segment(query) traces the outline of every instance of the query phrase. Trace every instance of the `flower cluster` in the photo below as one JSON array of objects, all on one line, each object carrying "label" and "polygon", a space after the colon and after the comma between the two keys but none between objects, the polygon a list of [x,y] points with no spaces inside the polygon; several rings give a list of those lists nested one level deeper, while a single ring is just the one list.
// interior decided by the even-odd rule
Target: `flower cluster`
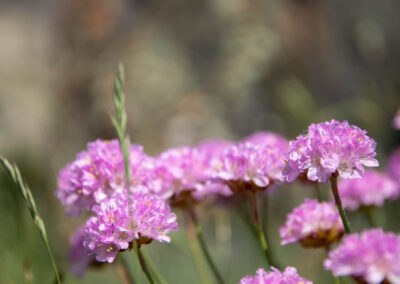
[{"label": "flower cluster", "polygon": [[361,235],[356,234],[352,234],[345,237],[341,245],[329,253],[328,257],[324,263],[325,268],[332,271],[336,276],[344,276],[348,275],[353,277],[363,283],[377,284],[380,283],[400,283],[400,237],[390,233],[385,233],[380,229],[372,229],[363,232]]},{"label": "flower cluster", "polygon": [[86,224],[84,246],[91,254],[95,255],[97,261],[103,262],[106,261],[112,263],[119,251],[128,249],[130,244],[134,238],[138,240],[139,245],[155,240],[162,242],[169,242],[170,238],[167,234],[178,229],[176,219],[176,215],[170,211],[170,207],[162,200],[156,196],[145,192],[133,192],[131,208],[128,205],[128,199],[125,194],[108,199],[100,204],[93,207],[93,211],[96,215],[89,218]]},{"label": "flower cluster", "polygon": [[392,153],[388,161],[387,170],[388,174],[393,180],[399,184],[400,184],[400,148],[398,148]]},{"label": "flower cluster", "polygon": [[85,240],[85,226],[80,226],[72,236],[70,240],[70,248],[68,258],[72,265],[70,269],[73,274],[80,277],[83,275],[86,269],[89,265],[95,261],[94,255],[90,255],[89,251],[85,248],[83,244]]},{"label": "flower cluster", "polygon": [[247,276],[241,279],[240,284],[300,284],[298,283],[307,284],[312,284],[312,282],[306,279],[299,276],[296,268],[292,267],[286,267],[283,273],[277,269],[271,266],[272,272],[267,273],[264,269],[258,269],[255,276]]},{"label": "flower cluster", "polygon": [[[125,190],[125,185],[123,157],[119,144],[117,140],[107,141],[97,140],[88,144],[88,149],[79,153],[74,161],[61,170],[58,179],[58,189],[56,193],[61,202],[67,209],[68,215],[78,215],[83,209],[90,210],[94,205],[99,203],[108,198],[121,193]],[[130,161],[132,170],[130,184],[134,187],[140,185],[146,178],[149,173],[148,168],[150,166],[141,146],[135,145],[130,146]]]},{"label": "flower cluster", "polygon": [[364,172],[364,166],[370,167],[374,167],[378,166],[378,162],[375,158],[376,154],[375,150],[376,146],[376,142],[366,135],[366,131],[348,123],[347,121],[341,122],[334,120],[317,124],[311,124],[308,128],[307,134],[298,136],[295,140],[290,142],[289,154],[287,158],[287,163],[284,172],[284,179],[290,183],[302,174],[310,181],[327,182],[333,173],[337,173],[340,177],[347,178],[360,178]]},{"label": "flower cluster", "polygon": [[339,191],[344,207],[353,211],[361,207],[378,206],[382,206],[387,199],[397,199],[400,195],[400,186],[385,174],[372,170],[370,170],[365,172],[364,176],[360,179],[341,180],[339,184]]},{"label": "flower cluster", "polygon": [[281,244],[284,245],[295,242],[299,242],[306,247],[323,247],[339,240],[340,240],[344,233],[343,225],[338,212],[334,204],[327,202],[320,203],[315,200],[306,199],[306,201],[301,205],[293,210],[293,212],[287,215],[287,220],[280,230]]},{"label": "flower cluster", "polygon": [[267,132],[265,133],[257,133],[232,146],[225,151],[222,157],[220,169],[216,171],[215,176],[227,183],[233,192],[264,190],[273,183],[278,182],[282,180],[282,170],[284,166],[285,151],[287,151],[288,143],[286,139],[279,135]]}]

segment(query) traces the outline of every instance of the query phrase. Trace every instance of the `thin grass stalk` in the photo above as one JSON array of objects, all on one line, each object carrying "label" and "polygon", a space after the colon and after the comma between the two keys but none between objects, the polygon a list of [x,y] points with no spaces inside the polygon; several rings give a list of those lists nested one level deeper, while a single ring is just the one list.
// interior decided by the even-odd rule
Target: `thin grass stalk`
[{"label": "thin grass stalk", "polygon": [[250,204],[252,212],[253,223],[254,223],[257,235],[261,246],[265,256],[268,266],[274,265],[275,266],[272,260],[268,249],[268,245],[266,237],[264,233],[259,215],[258,209],[257,196],[255,192],[250,192]]},{"label": "thin grass stalk", "polygon": [[347,234],[351,233],[351,231],[347,217],[343,208],[338,189],[337,178],[338,178],[337,174],[333,174],[330,179],[331,186],[332,192],[333,193],[336,205],[339,211],[340,216],[342,220],[343,225],[346,233]]},{"label": "thin grass stalk", "polygon": [[49,256],[51,260],[52,266],[56,276],[57,283],[61,284],[61,279],[50,247],[48,241],[47,233],[43,219],[41,218],[37,209],[36,204],[31,191],[26,183],[22,178],[21,174],[18,168],[15,164],[11,164],[7,159],[0,155],[0,161],[2,165],[7,172],[11,177],[18,188],[20,193],[21,194],[28,209],[35,225],[39,231],[41,237],[44,242]]},{"label": "thin grass stalk", "polygon": [[191,221],[194,227],[196,235],[197,240],[205,258],[215,277],[215,278],[219,284],[224,284],[224,281],[213,260],[208,250],[202,233],[201,226],[199,225],[197,216],[193,208],[191,207],[187,210]]}]

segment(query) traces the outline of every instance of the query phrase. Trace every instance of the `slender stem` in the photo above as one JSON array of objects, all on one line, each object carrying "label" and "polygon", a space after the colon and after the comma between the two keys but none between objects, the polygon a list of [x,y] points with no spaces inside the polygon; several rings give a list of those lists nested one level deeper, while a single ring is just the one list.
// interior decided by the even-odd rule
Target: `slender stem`
[{"label": "slender stem", "polygon": [[137,257],[136,266],[136,272],[137,276],[138,284],[140,284],[142,283],[142,279],[140,271],[140,267],[138,266],[141,266],[140,261],[139,251],[138,242],[135,238],[133,241],[133,248],[135,253]]},{"label": "slender stem", "polygon": [[369,223],[371,227],[378,227],[377,223],[375,221],[373,214],[372,208],[366,208],[365,211],[365,213],[367,217]]},{"label": "slender stem", "polygon": [[250,203],[253,215],[253,221],[259,241],[265,255],[268,266],[273,265],[273,264],[268,248],[267,240],[262,227],[261,221],[259,217],[257,200],[257,196],[255,192],[250,192]]},{"label": "slender stem", "polygon": [[161,275],[157,270],[155,266],[153,265],[151,261],[147,255],[144,251],[141,251],[141,254],[151,273],[155,278],[158,283],[161,284],[168,284],[168,283]]},{"label": "slender stem", "polygon": [[322,199],[321,194],[319,188],[319,183],[317,182],[314,183],[314,188],[316,195],[317,198],[319,202],[322,202]]},{"label": "slender stem", "polygon": [[333,193],[337,208],[338,208],[339,212],[345,231],[347,234],[351,233],[350,227],[345,213],[343,208],[339,193],[338,189],[337,178],[337,174],[333,174],[330,179],[332,192]]},{"label": "slender stem", "polygon": [[209,279],[207,271],[205,269],[204,263],[202,262],[202,258],[201,253],[200,253],[198,244],[196,241],[196,236],[194,227],[192,223],[192,222],[186,226],[187,228],[187,233],[190,247],[194,260],[196,268],[197,271],[201,281],[204,284],[210,283],[210,279]]},{"label": "slender stem", "polygon": [[121,255],[120,260],[120,261],[116,263],[115,269],[121,280],[124,284],[135,284],[130,268],[125,258]]},{"label": "slender stem", "polygon": [[154,284],[155,283],[147,267],[146,263],[140,250],[140,247],[138,247],[137,252],[140,264],[142,268],[142,269],[146,276],[150,284]]},{"label": "slender stem", "polygon": [[193,208],[189,206],[190,207],[188,210],[189,216],[192,222],[195,229],[196,235],[198,242],[207,262],[213,273],[216,279],[219,284],[224,284],[224,283],[223,279],[211,257],[211,256],[206,246],[206,244],[203,237],[201,228],[198,222],[197,217],[195,213]]},{"label": "slender stem", "polygon": [[45,241],[46,247],[49,255],[51,259],[52,265],[55,272],[56,276],[57,283],[61,284],[61,280],[59,274],[54,258],[48,242],[46,236]]}]

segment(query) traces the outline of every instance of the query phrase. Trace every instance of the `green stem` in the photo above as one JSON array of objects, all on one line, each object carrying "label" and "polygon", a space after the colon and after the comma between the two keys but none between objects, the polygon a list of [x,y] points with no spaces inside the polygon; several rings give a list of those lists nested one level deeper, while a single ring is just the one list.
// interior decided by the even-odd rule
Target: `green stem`
[{"label": "green stem", "polygon": [[203,237],[201,228],[198,222],[197,217],[195,213],[193,208],[189,208],[188,210],[189,216],[192,222],[195,229],[196,235],[198,242],[207,262],[213,273],[216,279],[219,284],[224,284],[224,283],[223,279],[211,257],[211,256],[206,246],[206,244]]},{"label": "green stem", "polygon": [[154,284],[155,283],[147,267],[146,263],[140,250],[140,247],[138,247],[137,252],[139,261],[143,271],[147,278],[150,284]]},{"label": "green stem", "polygon": [[136,266],[136,272],[138,283],[139,284],[143,283],[142,282],[142,279],[140,271],[141,270],[139,266],[141,266],[140,262],[139,251],[138,242],[135,238],[133,241],[133,249],[137,257]]},{"label": "green stem", "polygon": [[155,278],[158,283],[161,284],[168,284],[168,283],[161,275],[156,268],[152,263],[148,256],[147,255],[144,251],[141,251],[141,254],[151,273]]},{"label": "green stem", "polygon": [[57,283],[61,284],[61,281],[57,268],[53,255],[48,242],[46,237],[46,239],[45,242],[48,253],[51,259],[52,265],[56,275]]},{"label": "green stem", "polygon": [[267,240],[262,228],[261,222],[259,216],[258,210],[257,197],[256,193],[252,191],[251,193],[250,191],[250,203],[253,215],[253,221],[260,244],[265,255],[268,266],[269,266],[273,265],[271,257],[269,253],[268,247]]},{"label": "green stem", "polygon": [[342,220],[343,225],[346,233],[348,234],[351,233],[350,227],[345,213],[343,208],[339,193],[338,188],[337,179],[337,175],[336,173],[332,175],[330,179],[332,192],[333,193],[336,205],[339,211],[340,216]]}]

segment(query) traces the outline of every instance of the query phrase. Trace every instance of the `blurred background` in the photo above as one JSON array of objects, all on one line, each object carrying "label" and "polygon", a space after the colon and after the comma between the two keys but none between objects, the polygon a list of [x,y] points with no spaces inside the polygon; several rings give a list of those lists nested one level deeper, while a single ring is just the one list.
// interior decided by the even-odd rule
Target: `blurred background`
[{"label": "blurred background", "polygon": [[[309,124],[331,119],[346,120],[363,128],[378,142],[378,159],[384,169],[387,156],[400,142],[400,132],[393,129],[391,123],[400,102],[400,3],[395,0],[374,1],[316,0],[171,0],[167,1],[141,0],[69,0],[49,1],[1,0],[0,5],[0,153],[17,162],[35,197],[48,230],[50,242],[66,283],[121,283],[112,265],[89,271],[80,280],[68,272],[67,252],[70,235],[83,220],[66,219],[62,206],[54,196],[58,171],[91,141],[97,138],[110,139],[116,137],[108,115],[113,112],[112,97],[112,79],[119,61],[124,62],[126,69],[126,91],[129,117],[128,128],[133,142],[143,145],[148,154],[154,155],[167,148],[184,144],[193,145],[204,139],[216,137],[236,140],[257,130],[270,130],[292,138],[304,131]],[[33,283],[52,283],[54,279],[47,254],[20,196],[8,177],[0,171],[0,283],[26,283],[26,277],[33,277]],[[256,240],[239,214],[228,207],[203,204],[199,210],[210,249],[228,283],[237,283],[245,274],[254,274],[257,268],[266,266]],[[300,184],[280,186],[271,195],[268,226],[274,256],[283,264],[296,266],[302,275],[318,283],[330,283],[331,277],[321,269],[325,253],[321,250],[306,250],[297,245],[280,246],[278,230],[288,213],[306,197],[313,197],[313,191]],[[151,244],[146,250],[170,283],[200,283],[191,254],[185,229],[173,234],[171,244]],[[395,219],[400,216],[400,202],[392,202],[374,212],[385,230],[400,231]],[[365,217],[353,214],[349,216],[354,227],[360,229],[366,226]],[[180,218],[180,225],[184,229],[184,219]]]}]

